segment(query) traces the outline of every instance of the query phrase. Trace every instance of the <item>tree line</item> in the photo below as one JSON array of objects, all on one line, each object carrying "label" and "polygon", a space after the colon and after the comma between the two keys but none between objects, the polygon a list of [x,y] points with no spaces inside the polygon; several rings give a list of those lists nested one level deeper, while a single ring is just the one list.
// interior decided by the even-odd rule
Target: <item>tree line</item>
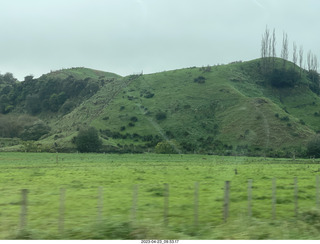
[{"label": "tree line", "polygon": [[12,84],[16,82],[17,82],[17,80],[13,75],[12,73],[8,72],[4,73],[6,74],[1,74],[0,72],[0,85],[3,84]]},{"label": "tree line", "polygon": [[290,65],[290,69],[288,69],[289,53],[289,42],[287,33],[283,31],[282,39],[280,57],[282,62],[280,68],[277,64],[277,53],[276,48],[277,42],[275,29],[271,32],[267,26],[261,38],[261,63],[260,65],[262,74],[268,78],[271,84],[276,87],[291,87],[295,85],[302,77],[302,72],[307,71],[307,76],[312,83],[310,86],[311,89],[318,94],[320,93],[320,83],[318,71],[318,57],[309,50],[305,62],[304,55],[304,49],[302,45],[300,45],[298,50],[297,42],[293,42],[292,47],[292,61],[293,65]]},{"label": "tree line", "polygon": [[[61,79],[57,77],[48,77],[44,76],[34,80],[33,76],[26,76],[24,82],[14,82],[14,77],[7,74],[0,77],[0,113],[7,114],[18,107],[31,115],[36,115],[42,112],[60,112],[64,114],[70,112],[83,97],[89,97],[96,93],[100,88],[101,85],[98,81],[94,81],[89,78],[81,79],[76,79],[71,75],[65,79]],[[1,77],[5,77],[6,83],[1,83]]]},{"label": "tree line", "polygon": [[[276,43],[277,45],[275,29],[274,28],[271,35],[271,33],[267,26],[263,35],[262,34],[261,47],[261,51],[262,65],[263,63],[262,69],[267,70],[270,66],[274,68],[275,60],[277,56],[276,51]],[[298,48],[296,42],[293,42],[292,62],[293,62],[295,68],[298,64],[302,70],[303,69],[310,71],[317,71],[319,66],[317,56],[313,54],[311,50],[308,51],[307,56],[307,67],[305,66],[304,59],[304,50],[301,44],[298,51]],[[288,37],[287,33],[283,32],[281,51],[280,57],[282,58],[283,62],[283,68],[285,68],[288,60],[289,62],[289,44]]]}]

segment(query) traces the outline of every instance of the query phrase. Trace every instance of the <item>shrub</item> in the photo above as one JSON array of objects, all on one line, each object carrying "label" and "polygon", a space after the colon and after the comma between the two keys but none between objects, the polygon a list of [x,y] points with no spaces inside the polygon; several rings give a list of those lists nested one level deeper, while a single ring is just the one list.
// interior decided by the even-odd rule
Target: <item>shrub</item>
[{"label": "shrub", "polygon": [[188,141],[185,141],[181,142],[181,145],[184,151],[187,152],[193,152],[193,151],[198,149],[198,148],[195,144],[191,143]]},{"label": "shrub", "polygon": [[154,93],[152,93],[148,91],[147,91],[144,96],[144,98],[152,98],[154,95]]},{"label": "shrub", "polygon": [[288,116],[285,116],[280,119],[283,121],[289,121],[290,120]]},{"label": "shrub", "polygon": [[300,119],[299,122],[300,124],[305,125],[305,124],[304,120]]},{"label": "shrub", "polygon": [[22,143],[21,150],[27,152],[37,152],[38,146],[36,145],[34,141],[26,141]]},{"label": "shrub", "polygon": [[66,92],[62,92],[58,94],[54,93],[50,96],[49,103],[49,107],[51,111],[56,112],[60,109],[61,105],[66,101],[67,97],[68,96],[64,93]]},{"label": "shrub", "polygon": [[163,141],[158,143],[155,148],[155,152],[161,154],[176,154],[180,152],[179,146],[177,142],[174,140],[170,140],[168,141]]},{"label": "shrub", "polygon": [[310,140],[307,145],[307,155],[309,156],[313,156],[317,158],[319,158],[320,156],[320,136],[319,134],[317,135]]},{"label": "shrub", "polygon": [[44,122],[38,122],[34,124],[25,128],[20,137],[22,140],[26,141],[35,140],[33,141],[39,140],[42,136],[47,134],[50,132],[51,128],[43,123]]},{"label": "shrub", "polygon": [[165,133],[167,137],[172,138],[174,138],[174,134],[170,131],[166,131]]},{"label": "shrub", "polygon": [[165,117],[167,117],[165,112],[161,112],[161,111],[156,114],[156,119],[159,120],[163,120],[167,118]]},{"label": "shrub", "polygon": [[195,77],[194,82],[201,84],[205,83],[206,78],[202,76],[200,76],[196,78]]},{"label": "shrub", "polygon": [[299,80],[299,73],[293,70],[274,69],[269,75],[268,78],[270,83],[273,87],[280,88],[293,87]]},{"label": "shrub", "polygon": [[311,82],[311,84],[309,84],[309,88],[314,92],[319,95],[320,91],[319,85],[320,79],[318,72],[313,70],[309,70],[311,71],[308,71],[307,76],[308,78]]},{"label": "shrub", "polygon": [[68,100],[61,106],[60,111],[61,112],[64,114],[66,114],[70,112],[75,108],[76,104],[73,102],[69,100]]},{"label": "shrub", "polygon": [[130,121],[135,122],[139,121],[137,120],[139,119],[135,116],[134,116],[130,118]]},{"label": "shrub", "polygon": [[84,130],[80,130],[75,140],[76,147],[79,152],[98,152],[100,149],[102,145],[102,142],[100,138],[99,137],[98,132],[95,128],[91,127],[88,129]]},{"label": "shrub", "polygon": [[[36,129],[38,128],[38,130],[41,126],[45,126],[43,122],[37,118],[29,115],[11,115],[13,114],[5,115],[1,115],[0,113],[0,133],[1,137],[8,138],[12,138],[17,137],[22,138],[21,135],[27,131],[32,131],[30,130],[35,129],[33,133],[37,133],[40,132]],[[37,138],[30,138],[26,140],[37,140]],[[44,134],[48,133],[47,132],[42,134],[39,138]],[[42,125],[39,127],[37,126]]]}]

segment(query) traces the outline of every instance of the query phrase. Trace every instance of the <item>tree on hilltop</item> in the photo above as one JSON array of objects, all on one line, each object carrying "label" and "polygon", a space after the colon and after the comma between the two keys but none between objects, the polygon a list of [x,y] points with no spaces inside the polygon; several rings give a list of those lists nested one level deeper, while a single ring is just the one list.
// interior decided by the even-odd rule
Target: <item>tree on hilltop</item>
[{"label": "tree on hilltop", "polygon": [[300,78],[302,75],[302,71],[303,57],[303,52],[304,54],[303,50],[303,46],[301,44],[299,51],[299,59],[300,73]]},{"label": "tree on hilltop", "polygon": [[271,36],[269,30],[267,26],[264,34],[263,34],[261,42],[261,49],[262,67],[262,71],[263,73],[267,73],[270,72],[271,68],[274,68],[275,63],[276,51],[276,40],[275,29],[273,29],[273,32]]},{"label": "tree on hilltop", "polygon": [[297,62],[298,58],[297,53],[297,46],[295,42],[293,42],[293,59],[292,59],[294,64],[293,68],[295,69]]},{"label": "tree on hilltop", "polygon": [[289,56],[288,45],[288,37],[287,33],[284,32],[283,35],[283,40],[282,44],[281,57],[283,60],[283,68],[284,70],[286,65],[286,61],[287,61]]}]

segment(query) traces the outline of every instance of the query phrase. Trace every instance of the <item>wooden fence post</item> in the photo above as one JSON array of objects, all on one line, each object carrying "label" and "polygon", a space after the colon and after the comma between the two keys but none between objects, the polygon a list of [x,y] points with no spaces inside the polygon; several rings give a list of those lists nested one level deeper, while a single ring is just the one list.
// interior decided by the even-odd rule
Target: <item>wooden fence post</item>
[{"label": "wooden fence post", "polygon": [[248,182],[248,215],[251,219],[252,215],[252,179],[249,179]]},{"label": "wooden fence post", "polygon": [[316,206],[319,210],[320,205],[319,207],[320,201],[319,196],[320,186],[319,175],[317,175],[316,178]]},{"label": "wooden fence post", "polygon": [[230,181],[226,181],[225,183],[225,187],[224,202],[224,222],[228,222],[227,221],[229,210],[229,195],[230,185]]},{"label": "wooden fence post", "polygon": [[27,200],[28,190],[26,189],[22,189],[21,192],[22,201],[21,202],[21,206],[20,223],[20,231],[24,230],[27,224],[27,204],[28,204]]},{"label": "wooden fence post", "polygon": [[297,177],[295,177],[294,180],[294,189],[295,187],[294,194],[295,210],[295,217],[298,217],[298,184]]},{"label": "wooden fence post", "polygon": [[272,185],[272,218],[275,219],[276,219],[276,178],[273,178]]},{"label": "wooden fence post", "polygon": [[168,226],[169,222],[168,218],[169,206],[169,185],[170,184],[166,183],[164,185],[164,225],[167,226]]},{"label": "wooden fence post", "polygon": [[197,229],[198,225],[198,210],[199,194],[199,183],[197,182],[195,182],[194,197],[194,225]]},{"label": "wooden fence post", "polygon": [[98,222],[101,222],[102,220],[103,203],[103,188],[100,186],[98,189],[98,205],[97,203],[98,207],[97,205],[98,212],[97,214],[98,218]]},{"label": "wooden fence post", "polygon": [[60,188],[60,200],[59,217],[59,231],[60,235],[63,235],[64,233],[64,226],[65,210],[65,190],[66,192],[65,188]]},{"label": "wooden fence post", "polygon": [[133,190],[133,198],[132,203],[131,218],[132,223],[134,223],[136,220],[137,205],[138,197],[138,185],[136,185],[138,184],[134,185]]}]

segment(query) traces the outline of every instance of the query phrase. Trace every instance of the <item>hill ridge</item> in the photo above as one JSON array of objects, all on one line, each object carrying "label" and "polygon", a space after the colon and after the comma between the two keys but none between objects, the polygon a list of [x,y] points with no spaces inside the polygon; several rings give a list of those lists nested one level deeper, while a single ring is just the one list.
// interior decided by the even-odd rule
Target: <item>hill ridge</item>
[{"label": "hill ridge", "polygon": [[[230,64],[202,67],[193,67],[149,74],[130,75],[122,77],[113,73],[84,68],[72,68],[59,73],[52,72],[30,82],[19,84],[27,95],[10,110],[7,115],[26,111],[30,98],[41,98],[43,91],[48,94],[45,98],[49,104],[43,103],[41,109],[32,115],[41,118],[52,130],[43,136],[38,143],[45,145],[57,145],[54,150],[74,151],[76,146],[72,142],[79,129],[92,126],[98,129],[106,152],[135,152],[154,151],[158,143],[162,142],[176,145],[178,149],[185,153],[238,154],[254,155],[289,156],[294,150],[303,153],[307,142],[320,128],[319,119],[316,115],[320,104],[319,96],[308,87],[312,84],[308,77],[308,71],[303,70],[303,75],[293,86],[289,83],[288,87],[277,87],[269,81],[271,76],[267,76],[261,73],[260,65],[261,59],[244,62],[234,62]],[[283,75],[291,75],[290,61]],[[50,90],[44,90],[44,86],[54,87]],[[57,89],[59,83],[66,88]],[[57,100],[57,107],[50,107]],[[68,103],[74,104],[67,110]],[[281,59],[277,59],[278,64],[282,64]],[[10,150],[7,146],[1,150]]]}]

